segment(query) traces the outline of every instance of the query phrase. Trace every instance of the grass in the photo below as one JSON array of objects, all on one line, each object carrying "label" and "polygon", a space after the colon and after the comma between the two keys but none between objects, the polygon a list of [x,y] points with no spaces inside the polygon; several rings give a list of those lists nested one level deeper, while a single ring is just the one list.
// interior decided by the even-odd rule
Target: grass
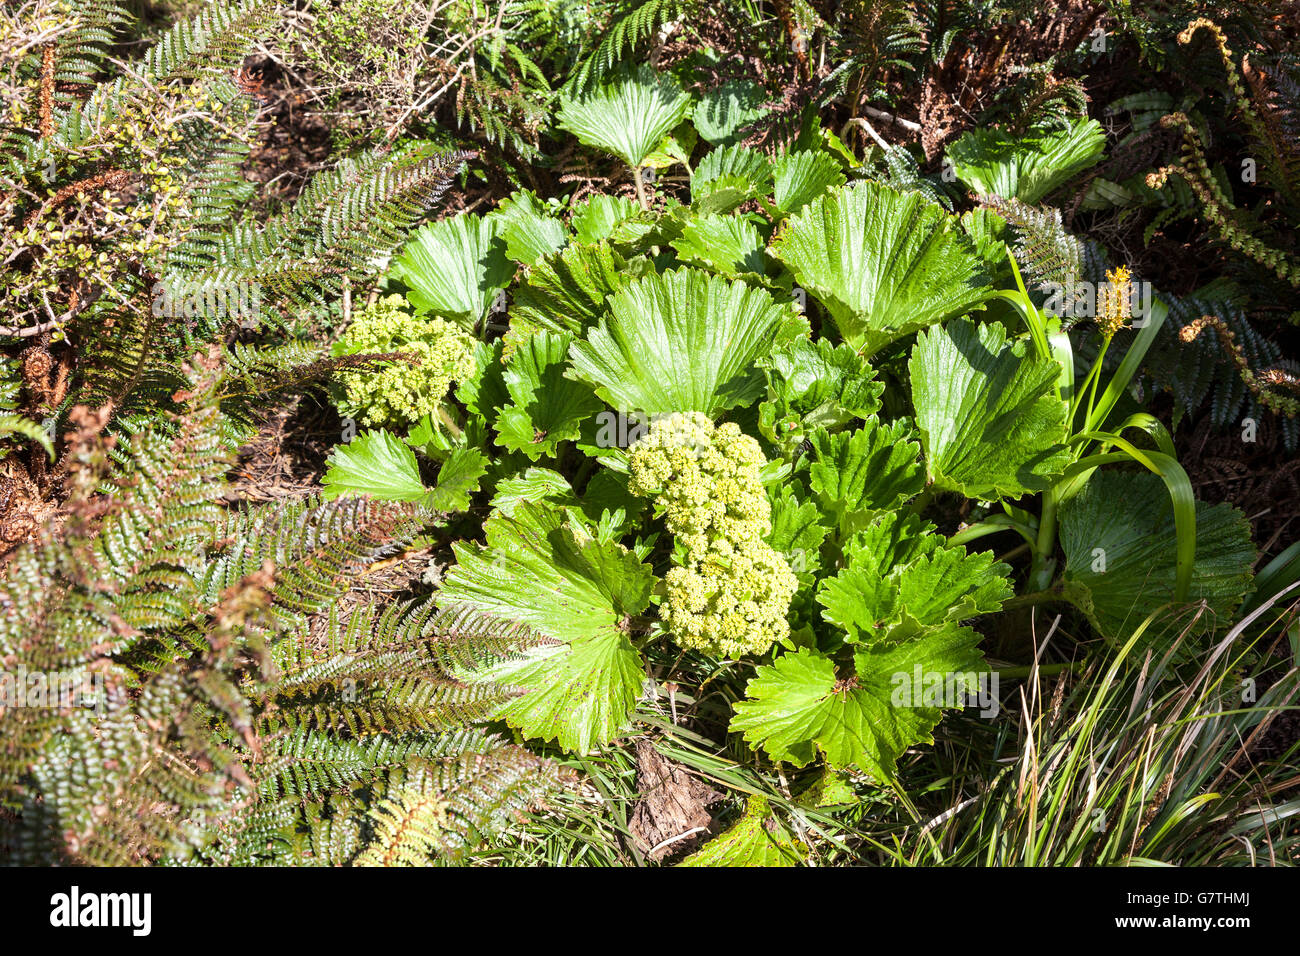
[{"label": "grass", "polygon": [[[846,808],[809,808],[798,799],[814,776],[763,762],[718,729],[710,714],[725,702],[676,695],[676,720],[664,697],[641,704],[637,731],[651,735],[661,755],[688,768],[727,796],[713,807],[718,830],[730,824],[753,793],[766,798],[805,845],[811,865],[944,866],[975,865],[1289,865],[1300,860],[1300,741],[1259,759],[1282,715],[1300,713],[1300,675],[1282,628],[1300,608],[1300,598],[1283,609],[1266,602],[1215,643],[1184,655],[1196,609],[1186,612],[1177,638],[1155,653],[1134,651],[1154,621],[1147,620],[1117,652],[1099,653],[1079,668],[1032,664],[1023,680],[1003,685],[1003,711],[995,721],[955,712],[938,728],[935,745],[911,751],[892,788],[853,779],[860,803]],[[625,744],[588,757],[556,757],[582,774],[585,784],[546,812],[531,816],[506,838],[476,859],[486,865],[651,865],[629,835],[628,822],[638,798],[634,748]],[[1258,700],[1243,700],[1243,680],[1257,674]],[[734,691],[733,681],[713,685],[721,698]]]}]

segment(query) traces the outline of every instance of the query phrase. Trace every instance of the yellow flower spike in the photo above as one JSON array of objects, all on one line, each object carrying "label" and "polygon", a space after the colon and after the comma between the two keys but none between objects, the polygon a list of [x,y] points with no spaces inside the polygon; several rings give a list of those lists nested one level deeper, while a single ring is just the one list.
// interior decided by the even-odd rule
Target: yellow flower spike
[{"label": "yellow flower spike", "polygon": [[1127,267],[1121,266],[1116,269],[1107,271],[1106,276],[1107,282],[1098,296],[1097,305],[1097,325],[1103,337],[1108,341],[1119,331],[1132,316],[1131,304],[1133,290],[1130,271]]}]

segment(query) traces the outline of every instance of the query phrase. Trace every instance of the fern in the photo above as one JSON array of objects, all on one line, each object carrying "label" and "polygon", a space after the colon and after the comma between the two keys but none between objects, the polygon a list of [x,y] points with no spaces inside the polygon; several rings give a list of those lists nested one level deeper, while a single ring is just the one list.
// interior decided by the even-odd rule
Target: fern
[{"label": "fern", "polygon": [[218,0],[192,18],[176,24],[156,42],[140,63],[138,75],[144,80],[157,81],[179,78],[196,78],[205,74],[230,72],[247,54],[250,42],[266,34],[284,5],[280,0]]},{"label": "fern", "polygon": [[[1257,332],[1239,305],[1221,297],[1190,296],[1183,298],[1162,297],[1170,306],[1169,315],[1145,361],[1144,376],[1153,387],[1169,392],[1174,399],[1176,420],[1207,408],[1212,423],[1220,428],[1248,417],[1259,421],[1265,417],[1266,409],[1247,383],[1247,379],[1259,383],[1259,387],[1271,388],[1269,369],[1293,377],[1298,370],[1277,345]],[[1300,422],[1293,416],[1277,418],[1287,448],[1294,450],[1300,438]],[[1204,316],[1214,316],[1214,322],[1204,322]],[[1284,386],[1280,396],[1286,398],[1288,391]],[[1243,379],[1242,368],[1250,373]],[[1197,329],[1194,335],[1184,330]]]},{"label": "fern", "polygon": [[[24,186],[17,201],[0,209],[10,227],[0,246],[10,325],[0,331],[14,336],[49,335],[77,357],[73,399],[96,408],[110,403],[122,415],[163,404],[178,385],[182,358],[238,330],[258,330],[280,353],[268,353],[259,370],[243,376],[237,400],[246,411],[267,395],[333,369],[317,356],[293,366],[282,365],[305,350],[288,331],[293,319],[337,296],[346,283],[369,283],[410,230],[438,201],[469,154],[423,147],[372,151],[318,175],[290,209],[262,224],[240,219],[254,193],[242,173],[260,110],[253,82],[237,68],[255,39],[271,31],[284,5],[260,0],[228,0],[176,25],[148,52],[78,100],[56,105],[38,133],[5,143],[6,173]],[[68,36],[102,37],[115,20],[109,5],[89,3],[85,32],[75,19]],[[147,249],[125,225],[134,219],[159,223]],[[51,231],[65,237],[53,245],[43,238]],[[89,268],[82,249],[92,249]]]},{"label": "fern", "polygon": [[693,5],[693,0],[618,0],[611,15],[611,22],[598,45],[576,68],[569,82],[570,94],[585,92],[601,81],[626,57],[630,55],[666,25],[687,16]]},{"label": "fern", "polygon": [[[108,414],[78,410],[67,475],[72,491],[62,532],[19,547],[0,573],[0,652],[8,666],[64,685],[102,689],[93,712],[33,699],[0,711],[7,746],[0,758],[0,797],[11,811],[0,824],[0,843],[17,861],[111,864],[159,862],[428,862],[428,854],[458,854],[532,805],[560,779],[559,770],[475,727],[515,691],[473,677],[473,670],[544,642],[523,627],[503,625],[463,612],[437,612],[429,601],[379,607],[344,599],[378,557],[410,540],[422,523],[412,506],[353,499],[226,513],[220,403],[223,376],[216,351],[193,364],[181,416],[132,433],[119,450],[100,436]],[[415,842],[383,823],[414,811],[418,796],[441,806],[438,832]]]}]

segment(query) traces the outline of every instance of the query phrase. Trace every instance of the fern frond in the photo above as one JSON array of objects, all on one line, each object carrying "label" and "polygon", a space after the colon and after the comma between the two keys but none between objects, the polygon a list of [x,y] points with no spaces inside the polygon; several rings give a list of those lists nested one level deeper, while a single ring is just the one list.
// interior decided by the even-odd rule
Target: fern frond
[{"label": "fern frond", "polygon": [[156,42],[139,64],[139,76],[150,82],[179,78],[196,78],[213,73],[229,72],[240,65],[251,42],[267,33],[284,7],[280,0],[216,0],[190,19],[178,22]]},{"label": "fern frond", "polygon": [[569,83],[570,94],[576,94],[588,91],[612,71],[622,61],[647,41],[666,25],[684,17],[692,7],[692,0],[622,0],[615,8],[610,24],[597,47],[576,68]]}]

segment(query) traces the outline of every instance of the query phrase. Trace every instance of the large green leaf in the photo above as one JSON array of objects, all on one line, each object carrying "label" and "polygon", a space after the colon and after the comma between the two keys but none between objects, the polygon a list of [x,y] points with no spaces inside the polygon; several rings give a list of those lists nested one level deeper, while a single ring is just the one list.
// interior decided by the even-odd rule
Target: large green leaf
[{"label": "large green leaf", "polygon": [[817,199],[792,218],[774,243],[776,254],[789,266],[799,284],[814,294],[828,310],[843,339],[866,357],[895,339],[979,306],[990,293],[976,250],[955,219],[917,193],[901,193],[877,183],[862,182]]},{"label": "large green leaf", "polygon": [[729,81],[703,94],[692,118],[701,138],[714,145],[731,145],[737,141],[741,130],[764,116],[767,111],[764,104],[768,96],[763,86],[753,81],[740,79]]},{"label": "large green leaf", "polygon": [[788,867],[802,865],[806,851],[783,824],[774,816],[766,798],[758,795],[750,795],[745,812],[739,821],[678,864],[683,867]]},{"label": "large green leaf", "polygon": [[811,575],[820,568],[820,548],[829,530],[820,523],[820,511],[814,502],[799,500],[803,490],[797,481],[780,484],[779,489],[769,489],[772,529],[768,537],[768,543],[786,558],[786,562],[805,584],[812,581]]},{"label": "large green leaf", "polygon": [[504,199],[489,217],[499,221],[499,232],[505,242],[507,256],[517,262],[533,265],[545,256],[558,251],[567,243],[568,235],[564,223],[549,212],[531,191],[521,190]]},{"label": "large green leaf", "polygon": [[500,410],[496,425],[499,443],[508,450],[524,452],[533,462],[544,456],[554,456],[560,442],[579,438],[582,421],[604,408],[588,384],[564,377],[568,350],[573,338],[570,333],[539,332],[523,342],[505,363],[504,382],[513,402]]},{"label": "large green leaf", "polygon": [[788,215],[796,212],[831,189],[843,186],[845,178],[838,162],[826,152],[819,150],[801,150],[784,154],[777,159],[773,167],[774,189],[773,198],[776,209],[782,213]]},{"label": "large green leaf", "polygon": [[994,128],[979,128],[966,132],[949,146],[948,155],[959,178],[977,193],[1034,203],[1077,174],[1099,162],[1104,154],[1105,133],[1095,120],[1079,119],[1066,128],[1016,138]]},{"label": "large green leaf", "polygon": [[646,65],[633,74],[621,77],[576,97],[563,94],[558,115],[559,124],[572,133],[583,143],[606,151],[621,158],[630,166],[640,166],[668,132],[685,118],[690,108],[691,99],[671,76],[658,74]]},{"label": "large green leaf", "polygon": [[[942,716],[943,706],[918,706],[917,694],[902,695],[903,688],[912,688],[919,667],[923,687],[927,674],[951,680],[954,689],[964,691],[973,688],[973,678],[985,669],[978,647],[979,635],[970,629],[953,625],[896,646],[856,649],[851,673],[838,674],[832,660],[815,650],[803,649],[780,656],[772,665],[761,666],[747,687],[747,699],[735,703],[730,730],[742,732],[747,741],[762,748],[775,760],[805,767],[820,755],[833,767],[855,766],[882,782],[893,780],[897,758],[910,746],[931,740],[931,732]],[[951,706],[956,702],[933,698],[936,704]]]},{"label": "large green leaf", "polygon": [[789,308],[778,305],[766,291],[692,269],[647,276],[620,290],[609,302],[611,316],[590,330],[585,341],[575,342],[571,349],[573,373],[594,385],[601,397],[620,411],[656,414],[678,411],[700,411],[712,417],[734,406],[754,401],[763,391],[763,376],[753,365],[757,357],[808,328]]},{"label": "large green leaf", "polygon": [[472,214],[463,214],[427,225],[416,231],[392,266],[392,273],[409,287],[408,299],[417,308],[460,323],[470,329],[486,315],[498,292],[506,287],[516,268],[507,255],[504,241],[498,235],[501,219],[484,219]]},{"label": "large green leaf", "polygon": [[[1099,631],[1111,640],[1124,640],[1149,614],[1174,600],[1177,538],[1172,504],[1162,480],[1150,472],[1095,471],[1082,491],[1061,505],[1060,540],[1067,560],[1063,578],[1065,595],[1087,614]],[[1250,589],[1256,553],[1245,517],[1231,505],[1196,502],[1196,555],[1192,573],[1190,601],[1207,601],[1208,609],[1199,626],[1204,629],[1227,623]]]},{"label": "large green leaf", "polygon": [[656,577],[635,555],[616,543],[598,541],[581,519],[549,502],[517,501],[511,518],[497,513],[485,523],[486,547],[464,542],[453,544],[458,564],[448,572],[438,601],[441,607],[473,607],[493,617],[525,623],[565,646],[540,650],[520,660],[503,663],[484,676],[519,687],[525,693],[503,706],[498,714],[530,738],[556,739],[562,747],[582,753],[611,739],[622,730],[641,690],[643,675],[640,657],[627,637],[626,619],[646,609]]},{"label": "large green leaf", "polygon": [[693,206],[702,213],[726,213],[750,198],[767,196],[773,188],[772,163],[762,154],[746,147],[730,146],[711,151],[700,162],[691,177],[691,194]]},{"label": "large green leaf", "polygon": [[708,269],[731,278],[749,275],[763,276],[766,269],[764,243],[754,223],[748,219],[736,216],[706,215],[687,220],[680,237],[671,243],[683,263]]},{"label": "large green leaf", "polygon": [[422,482],[414,452],[397,436],[385,430],[366,431],[348,444],[336,446],[329,457],[325,474],[322,478],[323,494],[326,499],[352,495],[391,501],[420,502],[426,497],[428,490]]},{"label": "large green leaf", "polygon": [[994,561],[990,552],[967,553],[963,547],[936,547],[913,561],[884,568],[861,552],[834,577],[825,580],[816,597],[825,609],[825,619],[842,627],[852,642],[880,646],[914,639],[918,633],[956,623],[981,614],[996,612],[1012,594],[1006,577],[1008,566]]},{"label": "large green leaf", "polygon": [[959,492],[970,498],[1012,498],[1046,489],[1068,464],[1066,404],[1055,390],[1060,371],[1056,361],[1031,355],[1027,341],[1008,344],[1005,329],[996,323],[979,325],[958,320],[919,336],[910,361],[912,395],[930,479],[937,488]]},{"label": "large green leaf", "polygon": [[472,448],[456,448],[451,451],[440,467],[435,486],[426,500],[427,506],[436,511],[461,512],[468,510],[471,496],[479,490],[479,483],[488,470],[488,459],[480,450]]},{"label": "large green leaf", "polygon": [[844,528],[846,519],[892,508],[922,492],[925,484],[924,470],[920,460],[920,448],[910,427],[902,421],[883,425],[872,416],[863,427],[850,432],[829,433],[822,427],[808,437],[812,445],[810,472],[810,486],[826,513]]},{"label": "large green leaf", "polygon": [[858,418],[866,418],[878,410],[884,385],[875,379],[875,369],[849,346],[820,339],[814,342],[804,335],[775,350],[759,362],[767,373],[767,400],[759,406],[759,428],[763,435],[788,454],[804,441],[807,434],[820,427],[835,428]]},{"label": "large green leaf", "polygon": [[606,298],[630,281],[624,258],[607,245],[589,245],[571,244],[560,253],[545,258],[532,269],[527,281],[515,291],[510,320],[534,328],[581,333],[606,313]]},{"label": "large green leaf", "polygon": [[642,210],[635,202],[626,198],[597,193],[575,208],[570,222],[578,243],[593,244],[609,238],[620,224],[639,215]]}]

